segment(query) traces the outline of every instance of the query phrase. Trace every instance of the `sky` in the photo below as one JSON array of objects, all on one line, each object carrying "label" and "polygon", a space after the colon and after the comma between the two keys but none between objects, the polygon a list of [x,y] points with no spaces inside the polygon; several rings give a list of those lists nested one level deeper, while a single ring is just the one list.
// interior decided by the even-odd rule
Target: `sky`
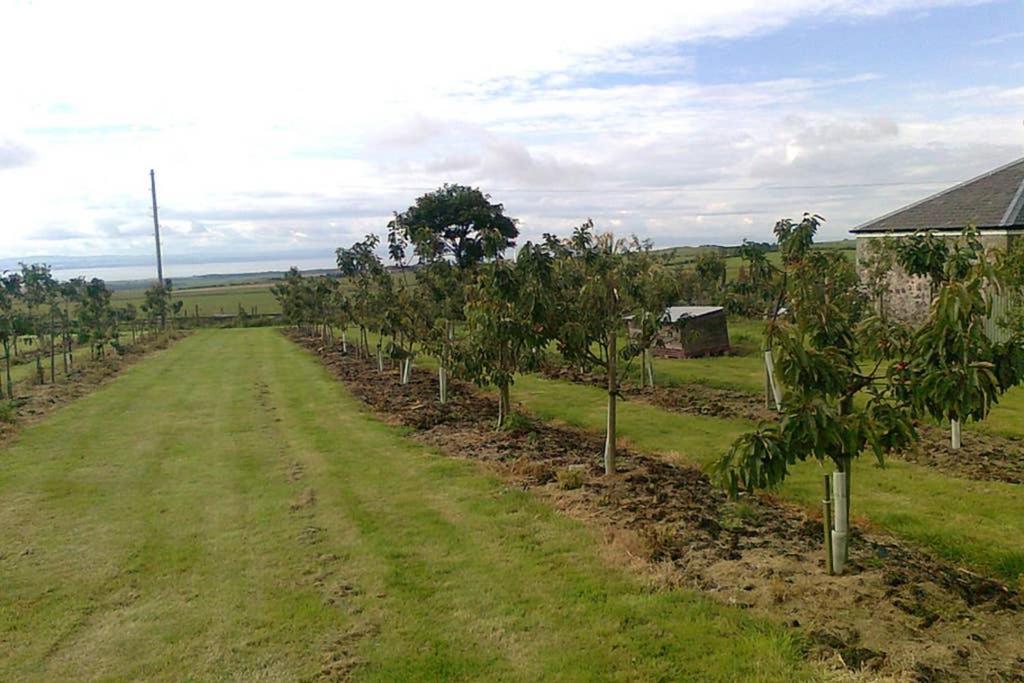
[{"label": "sky", "polygon": [[614,3],[565,1],[364,3],[20,2],[0,2],[0,262],[38,255],[80,261],[149,259],[153,250],[148,170],[156,169],[164,251],[170,261],[308,257],[348,245],[370,232],[384,234],[389,216],[446,181],[480,187],[519,221],[523,239],[567,231],[590,217],[599,229],[649,238],[658,246],[769,240],[775,220],[812,210],[827,219],[821,238],[841,238],[857,224],[1024,155],[1024,3],[1020,0],[736,0]]}]

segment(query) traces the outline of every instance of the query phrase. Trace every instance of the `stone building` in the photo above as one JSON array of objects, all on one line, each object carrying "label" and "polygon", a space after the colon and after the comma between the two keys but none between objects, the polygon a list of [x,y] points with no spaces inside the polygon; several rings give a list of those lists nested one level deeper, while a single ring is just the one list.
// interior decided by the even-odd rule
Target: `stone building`
[{"label": "stone building", "polygon": [[[862,266],[870,252],[871,241],[885,236],[898,237],[925,231],[955,239],[969,224],[978,228],[983,244],[992,249],[1005,249],[1017,240],[1024,240],[1024,157],[859,226],[852,230],[857,239],[857,261]],[[886,306],[892,315],[905,320],[920,320],[927,314],[931,295],[929,282],[924,278],[911,277],[901,270],[895,270],[889,275],[891,288]]]}]

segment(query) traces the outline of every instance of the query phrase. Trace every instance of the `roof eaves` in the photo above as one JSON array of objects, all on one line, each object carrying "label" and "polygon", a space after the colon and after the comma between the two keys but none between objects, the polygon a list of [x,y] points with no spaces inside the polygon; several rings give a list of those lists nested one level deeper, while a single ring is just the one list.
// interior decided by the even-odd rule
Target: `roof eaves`
[{"label": "roof eaves", "polygon": [[859,232],[873,232],[868,228],[872,225],[883,221],[902,212],[919,206],[976,182],[984,179],[1024,162],[1024,156],[973,178],[967,180],[922,199],[902,207],[852,228],[850,232],[855,234]]}]

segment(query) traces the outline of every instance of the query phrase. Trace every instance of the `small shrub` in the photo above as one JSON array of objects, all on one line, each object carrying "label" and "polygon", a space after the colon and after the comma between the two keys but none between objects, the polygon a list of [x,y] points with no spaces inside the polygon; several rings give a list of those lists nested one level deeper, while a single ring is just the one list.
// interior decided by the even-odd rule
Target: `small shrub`
[{"label": "small shrub", "polygon": [[13,423],[16,419],[17,415],[15,405],[11,400],[0,400],[0,422],[9,423]]},{"label": "small shrub", "polygon": [[532,421],[530,417],[520,412],[511,412],[505,419],[502,429],[509,432],[526,431],[532,429]]},{"label": "small shrub", "polygon": [[739,501],[737,502],[731,502],[723,506],[720,522],[722,527],[731,530],[738,530],[744,527],[748,523],[756,523],[759,518],[758,512],[747,501]]},{"label": "small shrub", "polygon": [[569,466],[569,467],[558,470],[556,477],[559,488],[565,490],[574,490],[582,487],[586,480],[586,472],[584,466]]}]

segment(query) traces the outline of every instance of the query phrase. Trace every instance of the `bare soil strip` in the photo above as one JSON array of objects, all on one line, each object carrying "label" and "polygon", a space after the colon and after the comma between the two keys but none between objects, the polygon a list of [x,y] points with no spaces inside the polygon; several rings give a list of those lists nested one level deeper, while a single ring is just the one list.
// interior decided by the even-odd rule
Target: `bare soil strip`
[{"label": "bare soil strip", "polygon": [[999,582],[944,563],[891,537],[873,533],[854,535],[849,573],[841,577],[826,576],[821,550],[822,522],[767,496],[749,496],[736,503],[727,499],[700,470],[624,449],[618,476],[605,478],[600,467],[601,437],[590,433],[531,420],[506,432],[493,429],[496,407],[492,400],[465,383],[451,382],[449,404],[438,404],[436,378],[427,371],[415,371],[411,383],[399,386],[394,372],[383,377],[371,363],[323,346],[319,339],[293,338],[313,351],[353,393],[387,419],[414,428],[414,438],[437,447],[447,455],[481,461],[512,484],[537,491],[566,513],[603,529],[613,549],[662,584],[692,587],[719,601],[747,609],[798,630],[810,642],[810,655],[855,677],[896,680],[1024,680],[1024,597]]},{"label": "bare soil strip", "polygon": [[122,356],[112,352],[107,356],[95,359],[83,358],[84,352],[75,355],[75,364],[68,377],[64,377],[62,371],[56,382],[39,385],[28,380],[15,384],[14,415],[11,421],[0,421],[0,448],[13,438],[21,427],[38,421],[54,410],[94,391],[132,365],[155,351],[162,350],[187,335],[185,331],[172,331],[164,335],[147,338],[125,348]]},{"label": "bare soil strip", "polygon": [[[1024,483],[1024,439],[974,432],[964,437],[961,450],[952,450],[949,433],[932,425],[919,425],[921,440],[912,450],[900,453],[897,457],[902,460],[937,469],[952,476],[981,481],[997,481],[1015,484]],[[763,399],[745,392],[716,388],[692,383],[684,386],[646,387],[624,386],[621,393],[625,399],[643,401],[674,412],[730,419],[744,419],[756,422],[775,420],[776,413],[764,405]],[[554,365],[544,368],[545,377],[604,387],[606,381],[600,376]]]}]

